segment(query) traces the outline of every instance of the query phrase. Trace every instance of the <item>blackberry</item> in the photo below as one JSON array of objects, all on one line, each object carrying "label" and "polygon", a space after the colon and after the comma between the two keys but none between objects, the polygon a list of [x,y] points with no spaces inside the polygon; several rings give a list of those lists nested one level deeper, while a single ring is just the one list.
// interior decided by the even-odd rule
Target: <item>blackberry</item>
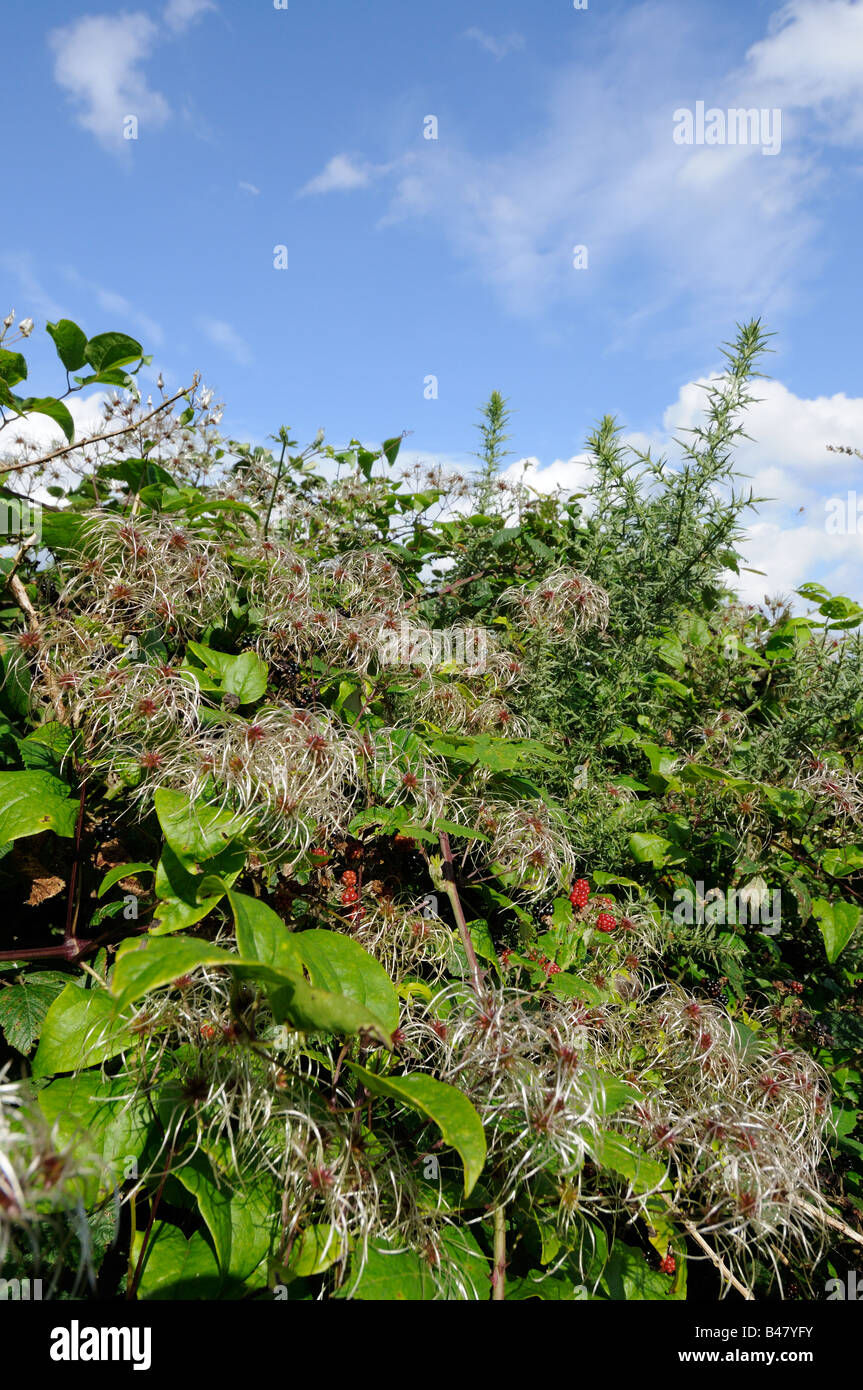
[{"label": "blackberry", "polygon": [[727,1002],[727,996],[725,990],[726,977],[721,977],[709,982],[706,987],[706,993],[709,998],[716,1001]]},{"label": "blackberry", "polygon": [[547,919],[550,918],[554,910],[554,899],[546,899],[532,907],[530,914],[535,925],[539,928],[550,925]]}]

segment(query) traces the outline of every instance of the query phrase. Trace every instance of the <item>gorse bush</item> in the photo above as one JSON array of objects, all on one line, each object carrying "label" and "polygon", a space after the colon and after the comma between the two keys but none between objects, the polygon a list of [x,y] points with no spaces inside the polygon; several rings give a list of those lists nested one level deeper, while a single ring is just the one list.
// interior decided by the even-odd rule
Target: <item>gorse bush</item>
[{"label": "gorse bush", "polygon": [[[780,601],[749,609],[727,588],[751,495],[738,488],[732,457],[765,341],[758,323],[743,327],[705,401],[705,420],[674,464],[629,451],[608,419],[589,441],[595,482],[586,496],[539,496],[500,471],[508,410],[496,392],[483,415],[478,474],[399,466],[399,444],[299,447],[282,427],[271,450],[221,438],[221,407],[197,380],[177,397],[142,402],[134,381],[146,360],[134,339],[49,324],[71,390],[116,387],[102,428],[77,441],[63,400],[16,396],[28,368],[22,354],[0,347],[6,503],[44,495],[37,531],[10,539],[2,636],[0,870],[12,913],[3,945],[0,1019],[9,1053],[0,1095],[0,1252],[5,1276],[50,1270],[55,1296],[170,1298],[686,1298],[688,1289],[793,1296],[860,1239],[859,923],[863,876],[861,608],[812,584],[800,591],[816,611],[798,618]],[[67,443],[45,453],[16,433],[16,417],[39,409],[66,430]]]}]

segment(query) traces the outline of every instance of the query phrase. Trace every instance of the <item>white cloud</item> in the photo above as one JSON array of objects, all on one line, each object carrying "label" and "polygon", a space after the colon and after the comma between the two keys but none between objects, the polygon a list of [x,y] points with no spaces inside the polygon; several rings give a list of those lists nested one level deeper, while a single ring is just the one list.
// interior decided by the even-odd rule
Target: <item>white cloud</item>
[{"label": "white cloud", "polygon": [[[863,447],[863,397],[832,396],[808,399],[797,396],[779,381],[756,382],[753,391],[761,399],[748,407],[743,424],[750,439],[741,439],[734,447],[735,466],[747,474],[755,495],[772,499],[742,517],[745,534],[739,548],[749,569],[725,577],[745,601],[760,604],[766,594],[791,596],[802,583],[815,580],[833,591],[863,600],[863,507],[855,530],[843,535],[827,532],[827,499],[839,496],[849,509],[848,494],[856,493],[859,507],[863,502],[863,475],[859,459],[826,451],[827,443]],[[664,413],[661,432],[651,434],[629,430],[622,435],[622,442],[641,452],[650,448],[654,457],[666,456],[671,463],[680,455],[673,442],[703,420],[706,378],[686,383]],[[510,481],[523,481],[538,492],[549,493],[559,488],[568,493],[590,491],[595,475],[588,455],[582,453],[544,466],[534,457],[510,463],[502,474]],[[807,607],[802,599],[793,600],[797,610]]]},{"label": "white cloud", "polygon": [[804,107],[813,109],[831,126],[831,138],[842,141],[856,137],[863,129],[863,4],[858,0],[792,0],[772,16],[767,37],[753,45],[747,54],[742,82],[752,84],[761,94],[761,103],[784,108]]},{"label": "white cloud", "polygon": [[260,189],[255,185],[246,181],[240,181],[238,184],[238,188],[255,196],[260,195]]},{"label": "white cloud", "polygon": [[164,21],[169,28],[176,33],[182,33],[208,11],[215,11],[217,7],[213,0],[170,0],[163,13]]},{"label": "white cloud", "polygon": [[123,137],[123,122],[128,115],[136,116],[141,124],[156,129],[164,125],[170,117],[170,108],[164,96],[150,87],[141,67],[158,40],[158,28],[145,14],[135,13],[116,16],[87,16],[49,34],[49,43],[55,55],[54,77],[76,104],[78,122],[105,147],[118,152],[129,146]]},{"label": "white cloud", "polygon": [[522,50],[525,44],[524,35],[514,32],[500,38],[487,33],[478,27],[472,27],[465,32],[464,37],[472,39],[493,56],[499,60],[513,52]]},{"label": "white cloud", "polygon": [[[729,298],[739,312],[772,316],[785,309],[818,259],[814,249],[819,226],[814,199],[829,173],[822,156],[825,141],[840,145],[863,111],[863,45],[859,40],[863,0],[798,0],[779,9],[764,38],[723,74],[708,76],[702,32],[675,3],[633,6],[616,20],[612,41],[599,61],[566,63],[548,85],[541,125],[491,153],[476,154],[453,136],[430,160],[417,162],[398,179],[385,223],[416,218],[433,223],[516,315],[537,315],[567,296],[602,293],[633,265],[639,266],[638,304],[618,310],[616,345],[653,331],[657,317],[672,308],[679,326],[681,301],[689,303],[698,326],[726,321]],[[673,143],[673,111],[700,98],[710,107],[783,108],[780,155],[765,158],[759,146],[685,147]],[[576,272],[572,264],[574,246],[588,246],[589,270]],[[806,68],[811,46],[816,76]]]},{"label": "white cloud", "polygon": [[298,196],[351,190],[368,186],[375,167],[367,163],[358,163],[348,154],[338,154],[329,160],[323,171],[301,188]]},{"label": "white cloud", "polygon": [[199,322],[200,329],[208,340],[223,351],[240,365],[249,365],[253,359],[249,345],[227,321],[211,318],[202,318]]},{"label": "white cloud", "polygon": [[54,78],[75,104],[78,123],[110,151],[128,156],[131,141],[124,137],[124,122],[129,115],[137,118],[139,126],[154,130],[162,128],[173,115],[166,97],[150,85],[143,66],[160,42],[179,35],[206,12],[217,8],[213,0],[170,0],[162,15],[166,28],[160,28],[148,14],[138,12],[115,15],[87,15],[48,33],[48,43],[54,54]]}]

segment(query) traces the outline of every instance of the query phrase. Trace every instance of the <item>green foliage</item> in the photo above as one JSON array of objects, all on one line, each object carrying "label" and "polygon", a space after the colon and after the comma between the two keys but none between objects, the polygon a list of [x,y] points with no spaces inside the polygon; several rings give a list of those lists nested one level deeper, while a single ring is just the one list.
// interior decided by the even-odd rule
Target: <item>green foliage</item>
[{"label": "green foliage", "polygon": [[[21,550],[2,623],[0,870],[11,909],[0,977],[0,1023],[17,1080],[14,1105],[0,1098],[0,1133],[26,1137],[21,1193],[27,1237],[82,1255],[74,1214],[83,1202],[94,1225],[127,1206],[126,1271],[112,1291],[145,1298],[677,1300],[721,1291],[718,1271],[730,1266],[762,1296],[777,1289],[775,1252],[802,1287],[820,1274],[809,1253],[825,1233],[817,1202],[863,1220],[860,980],[863,975],[863,674],[858,603],[811,583],[797,592],[813,611],[797,616],[780,600],[746,608],[728,588],[752,495],[739,488],[733,459],[767,337],[754,322],[741,327],[705,397],[705,416],[670,460],[627,449],[609,417],[590,437],[590,495],[538,495],[499,476],[510,412],[497,391],[482,411],[480,473],[472,480],[397,465],[400,443],[298,446],[282,426],[271,449],[222,439],[211,399],[194,388],[152,410],[130,409],[85,476],[52,491],[39,548]],[[88,336],[66,320],[48,325],[70,392],[92,384],[133,390],[143,348],[120,332]],[[17,398],[27,360],[0,347],[0,412],[44,411],[71,440],[65,397]],[[45,482],[49,459],[25,462]]]}]

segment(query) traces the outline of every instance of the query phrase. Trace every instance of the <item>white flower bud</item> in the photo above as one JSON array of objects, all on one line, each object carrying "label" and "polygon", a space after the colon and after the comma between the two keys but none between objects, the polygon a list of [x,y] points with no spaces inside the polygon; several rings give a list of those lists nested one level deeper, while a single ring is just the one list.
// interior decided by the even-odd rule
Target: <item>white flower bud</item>
[{"label": "white flower bud", "polygon": [[33,331],[34,325],[33,319],[28,317],[22,320],[19,325],[19,331],[23,337],[29,337]]},{"label": "white flower bud", "polygon": [[13,308],[3,321],[3,328],[9,328],[13,324],[15,317],[15,311]]}]

